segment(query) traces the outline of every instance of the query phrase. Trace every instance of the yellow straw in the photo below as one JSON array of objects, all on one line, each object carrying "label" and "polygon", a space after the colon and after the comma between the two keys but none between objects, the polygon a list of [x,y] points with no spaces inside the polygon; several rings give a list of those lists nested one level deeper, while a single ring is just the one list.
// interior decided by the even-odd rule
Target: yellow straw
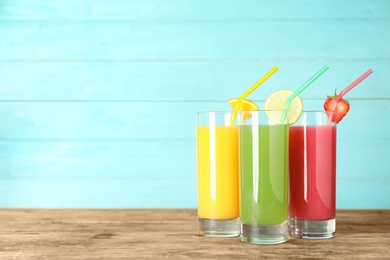
[{"label": "yellow straw", "polygon": [[278,66],[276,66],[273,68],[260,79],[250,88],[238,99],[235,107],[234,110],[233,116],[231,120],[230,125],[234,125],[234,122],[237,116],[238,111],[242,101],[250,94],[256,89],[263,83],[279,69]]}]

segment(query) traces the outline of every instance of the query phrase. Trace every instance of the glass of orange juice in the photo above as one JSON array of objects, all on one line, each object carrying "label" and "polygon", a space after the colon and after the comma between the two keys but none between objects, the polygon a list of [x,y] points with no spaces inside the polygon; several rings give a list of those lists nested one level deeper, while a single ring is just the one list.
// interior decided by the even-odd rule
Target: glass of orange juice
[{"label": "glass of orange juice", "polygon": [[232,111],[208,111],[197,113],[197,161],[198,183],[198,213],[200,234],[209,237],[232,237],[239,236],[240,232],[239,211],[239,188],[238,143],[238,126],[230,124],[233,115]]}]

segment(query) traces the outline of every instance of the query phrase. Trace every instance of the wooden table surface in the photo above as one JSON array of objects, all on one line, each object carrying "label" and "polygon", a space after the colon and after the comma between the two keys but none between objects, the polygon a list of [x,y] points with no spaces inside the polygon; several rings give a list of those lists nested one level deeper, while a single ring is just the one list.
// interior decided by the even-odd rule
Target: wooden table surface
[{"label": "wooden table surface", "polygon": [[337,226],[335,238],[326,240],[306,240],[290,238],[286,243],[277,245],[255,245],[243,242],[236,238],[206,238],[198,235],[198,231],[196,210],[188,209],[126,209],[110,210],[72,209],[0,209],[0,260],[43,259],[219,259],[266,259],[283,258],[298,259],[302,258],[325,259],[365,259],[369,258],[378,259],[390,258],[390,210],[337,210]]}]

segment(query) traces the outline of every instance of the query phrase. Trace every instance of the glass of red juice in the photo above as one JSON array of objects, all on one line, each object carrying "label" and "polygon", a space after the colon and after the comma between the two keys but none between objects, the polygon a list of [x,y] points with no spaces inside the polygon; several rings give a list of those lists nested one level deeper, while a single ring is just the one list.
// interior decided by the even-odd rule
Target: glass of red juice
[{"label": "glass of red juice", "polygon": [[336,123],[327,124],[328,117],[325,111],[304,111],[298,122],[289,127],[289,221],[290,235],[294,237],[310,239],[325,239],[334,237],[336,225],[335,216],[336,180]]}]

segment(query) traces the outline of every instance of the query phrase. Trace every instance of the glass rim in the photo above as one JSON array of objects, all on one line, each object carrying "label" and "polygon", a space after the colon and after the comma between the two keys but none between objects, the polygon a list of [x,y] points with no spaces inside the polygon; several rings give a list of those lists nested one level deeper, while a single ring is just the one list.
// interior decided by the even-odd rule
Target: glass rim
[{"label": "glass rim", "polygon": [[329,113],[332,111],[318,110],[303,110],[302,113]]},{"label": "glass rim", "polygon": [[[234,113],[234,111],[232,110],[212,110],[208,111],[198,111],[197,114],[201,114],[216,113]],[[258,110],[241,110],[237,111],[238,113],[247,112],[262,112],[269,111],[284,112],[284,110],[267,110],[262,109]],[[320,112],[319,110],[318,112]]]},{"label": "glass rim", "polygon": [[[204,111],[199,111],[196,113],[208,113],[212,112],[219,113],[232,113],[235,111],[231,110],[202,110]],[[257,110],[239,110],[236,112],[245,112],[268,111],[285,111],[283,110],[274,110],[276,109],[270,110],[261,109]],[[302,113],[307,112],[324,112],[326,113],[331,111],[319,110],[303,110]]]},{"label": "glass rim", "polygon": [[[235,111],[229,110],[212,110],[208,111],[198,111],[196,114],[197,117],[206,116],[210,115],[210,113],[214,113],[217,115],[233,115]],[[259,115],[263,113],[272,112],[280,113],[284,113],[284,110],[265,110],[259,109],[261,110],[241,110],[237,111],[237,117],[238,115],[242,116],[242,114],[249,113],[253,114],[257,112],[260,113]],[[300,116],[298,117],[301,118],[303,114],[304,115],[310,115],[321,114],[329,116],[328,115],[333,112],[321,110],[303,110]]]}]

